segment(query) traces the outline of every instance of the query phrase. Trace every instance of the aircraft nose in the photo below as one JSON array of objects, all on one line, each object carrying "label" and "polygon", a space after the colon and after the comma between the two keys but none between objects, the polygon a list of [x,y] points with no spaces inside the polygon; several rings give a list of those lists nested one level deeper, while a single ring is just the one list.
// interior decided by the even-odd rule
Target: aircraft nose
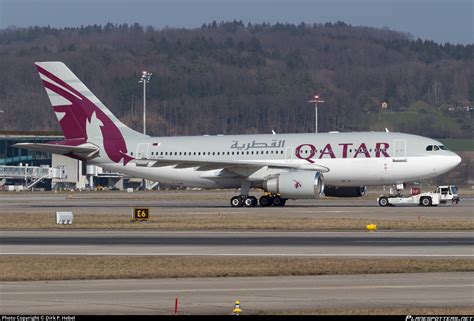
[{"label": "aircraft nose", "polygon": [[455,154],[450,157],[451,159],[452,164],[453,168],[460,164],[462,160],[460,156],[454,153],[452,154]]}]

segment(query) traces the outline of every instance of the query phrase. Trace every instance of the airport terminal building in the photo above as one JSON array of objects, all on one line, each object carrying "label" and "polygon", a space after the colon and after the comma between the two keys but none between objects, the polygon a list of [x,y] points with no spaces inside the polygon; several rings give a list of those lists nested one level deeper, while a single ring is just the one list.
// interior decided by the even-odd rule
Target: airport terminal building
[{"label": "airport terminal building", "polygon": [[[14,144],[27,142],[36,143],[44,143],[63,140],[65,138],[57,133],[33,132],[0,132],[0,190],[20,190],[28,188],[45,189],[45,190],[56,189],[85,189],[89,188],[102,187],[118,189],[123,189],[124,178],[122,174],[107,172],[98,166],[88,165],[82,161],[59,155],[27,150],[13,147]],[[138,184],[140,180],[125,178],[127,183],[134,187]]]}]

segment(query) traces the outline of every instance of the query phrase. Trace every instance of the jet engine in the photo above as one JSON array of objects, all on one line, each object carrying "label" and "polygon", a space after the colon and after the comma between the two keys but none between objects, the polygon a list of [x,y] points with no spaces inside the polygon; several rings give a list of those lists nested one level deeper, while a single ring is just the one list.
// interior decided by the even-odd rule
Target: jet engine
[{"label": "jet engine", "polygon": [[326,186],[324,190],[324,194],[327,196],[334,197],[359,197],[364,196],[367,190],[367,186],[344,187],[346,186]]},{"label": "jet engine", "polygon": [[292,171],[288,172],[282,173],[264,180],[263,185],[264,190],[268,192],[280,194],[283,198],[299,199],[310,198],[316,198],[323,194],[324,190],[324,178],[322,173],[317,171]]}]

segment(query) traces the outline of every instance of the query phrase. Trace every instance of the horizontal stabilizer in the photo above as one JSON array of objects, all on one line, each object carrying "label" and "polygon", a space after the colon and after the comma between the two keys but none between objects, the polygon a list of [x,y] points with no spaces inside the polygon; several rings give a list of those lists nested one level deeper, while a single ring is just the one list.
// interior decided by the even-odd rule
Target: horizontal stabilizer
[{"label": "horizontal stabilizer", "polygon": [[88,160],[95,158],[99,156],[99,148],[95,145],[88,143],[76,146],[56,144],[38,143],[18,143],[13,145],[13,147],[31,150],[43,152],[47,153],[51,153],[70,156],[74,155],[81,159]]}]

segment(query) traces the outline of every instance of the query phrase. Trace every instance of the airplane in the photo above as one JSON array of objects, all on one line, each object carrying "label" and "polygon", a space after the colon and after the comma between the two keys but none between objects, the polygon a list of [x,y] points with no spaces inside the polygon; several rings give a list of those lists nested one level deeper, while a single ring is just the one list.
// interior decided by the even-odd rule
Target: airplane
[{"label": "airplane", "polygon": [[[162,137],[151,137],[133,130],[116,118],[110,111],[78,78],[63,62],[35,62],[36,67],[64,135],[64,140],[46,143],[17,143],[16,147],[68,156],[108,170],[159,182],[190,187],[211,188],[240,188],[240,194],[231,198],[230,205],[234,207],[276,206],[285,206],[287,199],[313,199],[323,195],[339,197],[356,197],[365,195],[367,186],[399,184],[435,177],[451,170],[461,162],[461,158],[438,141],[417,135],[393,132],[348,132],[277,134]],[[258,199],[249,194],[251,188],[259,188],[267,192]]]}]

